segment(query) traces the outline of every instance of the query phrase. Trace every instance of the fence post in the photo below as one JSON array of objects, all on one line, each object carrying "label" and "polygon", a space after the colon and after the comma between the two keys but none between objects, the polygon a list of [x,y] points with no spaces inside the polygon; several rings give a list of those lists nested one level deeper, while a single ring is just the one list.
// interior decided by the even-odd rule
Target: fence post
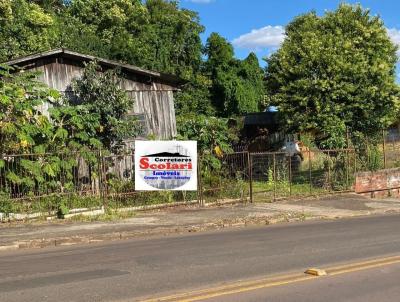
[{"label": "fence post", "polygon": [[102,151],[103,150],[99,149],[98,154],[98,158],[99,182],[99,193],[101,202],[103,207],[105,208],[107,207],[106,202],[106,194],[104,188],[105,188],[103,171],[104,169],[103,162],[103,158]]},{"label": "fence post", "polygon": [[330,152],[328,149],[327,153],[328,157],[328,162],[327,160],[328,166],[328,174],[327,178],[328,184],[328,192],[332,191],[331,190],[332,185],[331,182],[331,176],[330,165],[331,161]]},{"label": "fence post", "polygon": [[253,186],[252,181],[253,183],[252,176],[252,160],[251,155],[249,151],[247,151],[248,167],[249,181],[249,185],[250,203],[254,202],[253,201]]},{"label": "fence post", "polygon": [[357,172],[357,152],[355,148],[354,150],[354,174],[358,173]]},{"label": "fence post", "polygon": [[348,190],[349,186],[349,170],[350,166],[349,157],[349,152],[347,148],[346,151],[346,190]]},{"label": "fence post", "polygon": [[312,168],[311,157],[311,153],[310,148],[308,148],[308,152],[309,164],[309,185],[310,195],[312,195]]},{"label": "fence post", "polygon": [[383,147],[383,153],[384,169],[388,168],[387,167],[386,151],[385,136],[385,130],[382,130]]},{"label": "fence post", "polygon": [[370,156],[369,141],[367,137],[366,141],[367,155],[367,165],[366,169],[369,169],[370,165]]},{"label": "fence post", "polygon": [[203,195],[202,179],[201,166],[201,157],[198,157],[197,169],[198,177],[198,192],[197,197],[198,195],[198,200],[199,206],[204,206]]},{"label": "fence post", "polygon": [[276,200],[276,186],[277,182],[276,171],[276,155],[277,154],[273,153],[273,182],[274,186],[273,197],[274,203]]},{"label": "fence post", "polygon": [[289,196],[293,195],[292,194],[292,174],[291,161],[291,157],[292,156],[288,155],[289,167]]}]

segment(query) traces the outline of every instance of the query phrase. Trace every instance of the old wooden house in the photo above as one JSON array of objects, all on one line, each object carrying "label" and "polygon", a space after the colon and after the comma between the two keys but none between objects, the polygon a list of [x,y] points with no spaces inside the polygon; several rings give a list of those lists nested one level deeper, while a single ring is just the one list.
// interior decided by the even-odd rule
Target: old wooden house
[{"label": "old wooden house", "polygon": [[[96,60],[103,70],[118,68],[121,73],[121,88],[125,90],[128,95],[134,99],[134,106],[129,114],[136,115],[143,125],[143,138],[151,135],[159,139],[170,139],[176,136],[176,123],[174,105],[174,92],[178,90],[183,81],[174,76],[154,71],[146,70],[132,65],[124,64],[109,60],[79,53],[60,48],[15,59],[4,63],[26,70],[42,72],[39,79],[50,87],[56,89],[68,96],[72,94],[71,83],[74,79],[81,76],[85,62]],[[47,107],[42,109],[46,111]]]}]

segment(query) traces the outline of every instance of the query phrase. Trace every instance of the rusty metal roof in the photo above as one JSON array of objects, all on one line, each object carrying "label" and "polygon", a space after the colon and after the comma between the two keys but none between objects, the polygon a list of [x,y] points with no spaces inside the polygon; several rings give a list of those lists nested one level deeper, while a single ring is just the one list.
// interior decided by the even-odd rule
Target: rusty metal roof
[{"label": "rusty metal roof", "polygon": [[18,66],[41,59],[51,57],[63,57],[78,60],[83,62],[92,61],[96,60],[101,66],[112,68],[121,68],[121,70],[131,73],[150,77],[168,83],[177,87],[182,85],[186,82],[184,80],[174,75],[144,69],[133,65],[121,63],[116,61],[106,59],[94,56],[80,53],[63,48],[60,48],[24,56],[11,60],[1,63],[7,65],[14,66]]}]

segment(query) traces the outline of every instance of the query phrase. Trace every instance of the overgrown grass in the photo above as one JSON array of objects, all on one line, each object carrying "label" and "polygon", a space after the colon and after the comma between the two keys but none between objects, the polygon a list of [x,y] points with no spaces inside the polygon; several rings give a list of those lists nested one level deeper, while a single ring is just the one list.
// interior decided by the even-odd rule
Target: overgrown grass
[{"label": "overgrown grass", "polygon": [[63,219],[65,215],[70,214],[72,209],[84,209],[93,210],[102,208],[104,206],[108,212],[106,215],[87,217],[83,215],[79,220],[105,220],[124,217],[125,213],[116,211],[117,209],[148,205],[166,204],[174,202],[183,202],[197,200],[197,192],[169,191],[141,192],[121,192],[115,191],[102,199],[100,196],[88,196],[76,194],[68,194],[64,195],[58,194],[36,197],[26,197],[19,199],[10,199],[7,194],[0,194],[0,207],[1,219],[6,221],[10,218],[25,219],[26,215],[36,215],[30,218],[40,219],[40,217],[55,216]]},{"label": "overgrown grass", "polygon": [[77,222],[90,222],[99,221],[108,222],[117,221],[122,219],[126,219],[134,217],[138,214],[137,213],[133,211],[120,212],[115,210],[107,210],[106,213],[98,215],[89,215],[91,216],[80,214],[81,215],[76,215],[69,218],[67,218],[67,220]]},{"label": "overgrown grass", "polygon": [[230,178],[222,177],[215,176],[209,179],[205,179],[205,181],[202,186],[203,190],[202,196],[205,202],[214,202],[225,199],[238,199],[244,201],[248,198],[249,194],[249,185],[248,180],[244,180],[243,178],[238,175],[234,178]]},{"label": "overgrown grass", "polygon": [[257,196],[256,200],[273,200],[274,197],[278,199],[285,197],[300,197],[305,196],[318,195],[323,194],[329,191],[325,189],[320,187],[311,186],[309,183],[295,183],[289,184],[289,182],[280,182],[275,184],[266,182],[259,181],[255,181],[253,184],[253,193]]}]

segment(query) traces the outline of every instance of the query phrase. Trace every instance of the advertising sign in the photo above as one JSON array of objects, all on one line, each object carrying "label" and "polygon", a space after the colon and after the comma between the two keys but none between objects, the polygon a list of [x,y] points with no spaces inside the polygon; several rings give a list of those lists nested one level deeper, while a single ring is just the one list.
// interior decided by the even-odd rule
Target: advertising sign
[{"label": "advertising sign", "polygon": [[193,141],[135,141],[135,190],[141,191],[172,190],[197,191],[197,142]]}]

